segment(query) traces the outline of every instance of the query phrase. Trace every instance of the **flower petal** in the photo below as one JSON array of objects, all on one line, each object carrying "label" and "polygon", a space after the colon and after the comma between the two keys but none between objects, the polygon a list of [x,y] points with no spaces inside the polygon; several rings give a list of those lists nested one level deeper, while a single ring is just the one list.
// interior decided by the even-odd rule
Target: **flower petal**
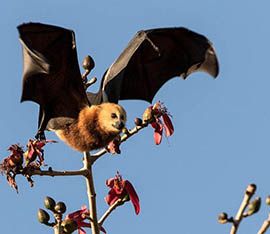
[{"label": "flower petal", "polygon": [[127,192],[134,207],[135,211],[136,214],[138,215],[140,211],[140,207],[139,198],[132,184],[127,180],[125,182],[125,189]]},{"label": "flower petal", "polygon": [[111,178],[107,180],[106,181],[106,185],[111,188],[113,188],[114,184],[114,182],[115,178]]},{"label": "flower petal", "polygon": [[108,193],[108,194],[105,198],[105,202],[106,200],[107,204],[111,206],[112,205],[117,201],[119,197],[116,193],[114,189],[111,189]]},{"label": "flower petal", "polygon": [[157,123],[157,127],[155,128],[154,135],[154,140],[156,145],[159,145],[160,144],[162,140],[163,126],[161,123]]},{"label": "flower petal", "polygon": [[174,128],[171,120],[167,114],[166,114],[162,115],[162,116],[164,123],[165,132],[167,137],[172,135],[174,132]]}]

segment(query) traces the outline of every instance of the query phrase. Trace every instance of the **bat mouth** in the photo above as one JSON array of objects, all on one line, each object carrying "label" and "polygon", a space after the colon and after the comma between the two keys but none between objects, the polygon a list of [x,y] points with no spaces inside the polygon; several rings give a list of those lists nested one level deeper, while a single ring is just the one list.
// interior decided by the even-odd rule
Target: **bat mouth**
[{"label": "bat mouth", "polygon": [[118,123],[113,123],[112,126],[116,129],[120,131],[125,127],[125,124],[122,122],[116,122]]}]

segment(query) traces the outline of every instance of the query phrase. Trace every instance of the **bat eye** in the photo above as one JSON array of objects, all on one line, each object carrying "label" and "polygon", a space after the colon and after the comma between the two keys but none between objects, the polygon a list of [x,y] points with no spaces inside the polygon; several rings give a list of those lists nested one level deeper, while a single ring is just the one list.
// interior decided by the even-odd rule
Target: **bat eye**
[{"label": "bat eye", "polygon": [[124,120],[124,115],[122,115],[120,116],[121,120]]},{"label": "bat eye", "polygon": [[111,116],[112,119],[118,118],[117,117],[116,113],[112,113]]}]

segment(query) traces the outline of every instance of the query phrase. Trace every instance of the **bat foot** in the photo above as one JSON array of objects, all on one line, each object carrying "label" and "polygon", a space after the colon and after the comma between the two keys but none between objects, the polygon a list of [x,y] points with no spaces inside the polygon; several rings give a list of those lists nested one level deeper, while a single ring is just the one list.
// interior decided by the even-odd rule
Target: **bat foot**
[{"label": "bat foot", "polygon": [[46,137],[44,131],[38,131],[36,135],[35,136],[36,139],[41,141],[46,140]]}]

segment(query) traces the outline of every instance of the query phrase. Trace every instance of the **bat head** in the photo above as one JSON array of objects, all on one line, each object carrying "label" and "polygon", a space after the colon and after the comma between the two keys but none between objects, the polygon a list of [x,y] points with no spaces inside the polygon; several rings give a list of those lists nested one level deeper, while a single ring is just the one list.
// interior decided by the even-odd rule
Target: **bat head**
[{"label": "bat head", "polygon": [[117,104],[111,103],[104,103],[98,106],[100,107],[98,118],[99,127],[104,131],[111,134],[116,134],[120,133],[125,126],[126,122],[126,112],[123,107]]}]

